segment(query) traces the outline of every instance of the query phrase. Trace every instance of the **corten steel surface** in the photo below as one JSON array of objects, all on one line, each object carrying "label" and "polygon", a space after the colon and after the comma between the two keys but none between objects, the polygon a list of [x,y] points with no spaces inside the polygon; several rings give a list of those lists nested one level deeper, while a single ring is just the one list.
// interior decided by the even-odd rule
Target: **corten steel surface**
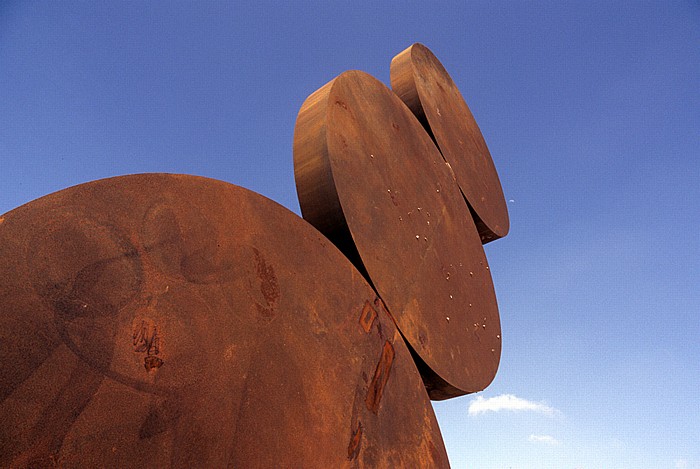
[{"label": "corten steel surface", "polygon": [[443,66],[429,49],[420,44],[414,44],[396,56],[391,62],[391,85],[394,91],[408,106],[432,135],[444,157],[453,170],[457,181],[472,210],[483,244],[504,236],[509,232],[509,219],[505,200],[498,175],[484,138],[473,116],[458,89]]},{"label": "corten steel surface", "polygon": [[368,276],[407,340],[419,357],[418,363],[432,399],[443,399],[481,390],[491,382],[497,370],[501,349],[499,316],[490,272],[478,233],[457,185],[437,148],[416,118],[393,92],[368,74],[354,71],[344,73],[311,95],[302,106],[297,119],[294,141],[295,176],[303,216],[330,237]]},{"label": "corten steel surface", "polygon": [[302,219],[258,194],[218,181],[195,177],[156,174],[121,177],[76,186],[32,202],[0,217],[0,461],[0,467],[445,467],[449,466],[433,411],[408,349],[367,282],[335,247]]}]

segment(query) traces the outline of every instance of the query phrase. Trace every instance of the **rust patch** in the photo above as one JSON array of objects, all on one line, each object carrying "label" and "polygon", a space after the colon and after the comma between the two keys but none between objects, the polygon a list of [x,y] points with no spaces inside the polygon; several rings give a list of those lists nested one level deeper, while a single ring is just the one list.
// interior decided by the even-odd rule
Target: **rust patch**
[{"label": "rust patch", "polygon": [[275,315],[274,309],[270,308],[266,308],[261,305],[258,303],[255,304],[258,313],[264,320],[269,321],[273,319]]},{"label": "rust patch", "polygon": [[383,348],[382,353],[373,378],[369,386],[368,392],[365,401],[367,408],[374,413],[377,414],[384,388],[388,380],[395,353],[392,344],[388,341],[386,341]]},{"label": "rust patch", "polygon": [[357,428],[353,431],[348,447],[348,460],[352,460],[356,459],[358,455],[360,450],[361,442],[363,431],[362,423],[358,421]]},{"label": "rust patch", "polygon": [[257,249],[254,249],[255,253],[255,260],[258,276],[260,280],[260,290],[270,306],[276,303],[280,296],[280,289],[275,272],[271,265],[268,265],[264,258]]},{"label": "rust patch", "polygon": [[256,264],[257,275],[261,283],[261,292],[270,307],[276,304],[280,297],[280,293],[278,281],[272,266],[268,265],[264,258],[258,250],[254,249]]},{"label": "rust patch", "polygon": [[144,357],[144,366],[147,371],[151,371],[153,369],[158,369],[163,364],[163,360],[155,356],[148,356]]},{"label": "rust patch", "polygon": [[366,301],[361,314],[359,322],[365,332],[369,333],[375,320],[377,316],[377,312],[371,305],[369,301]]},{"label": "rust patch", "polygon": [[157,327],[153,321],[144,318],[140,323],[135,323],[132,336],[132,341],[134,352],[141,353],[145,352],[144,362],[144,366],[147,371],[158,368],[163,365],[163,360],[158,357],[160,350],[160,338]]},{"label": "rust patch", "polygon": [[138,436],[141,440],[153,437],[168,431],[179,418],[181,412],[177,401],[166,400],[155,405],[152,405],[148,413],[139,430]]},{"label": "rust patch", "polygon": [[260,291],[264,299],[265,304],[261,304],[255,301],[255,304],[259,315],[266,321],[272,320],[275,316],[277,303],[280,297],[280,290],[278,280],[272,266],[267,263],[264,257],[257,248],[253,248],[255,258],[256,270],[256,274],[260,283]]}]

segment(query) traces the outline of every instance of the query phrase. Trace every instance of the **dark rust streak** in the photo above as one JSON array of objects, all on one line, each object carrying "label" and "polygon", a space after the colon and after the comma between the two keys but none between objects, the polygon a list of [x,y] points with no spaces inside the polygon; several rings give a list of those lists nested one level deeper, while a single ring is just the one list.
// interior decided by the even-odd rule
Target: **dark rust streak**
[{"label": "dark rust streak", "polygon": [[134,352],[146,352],[150,355],[159,353],[159,338],[156,324],[148,323],[144,320],[142,320],[139,326],[136,327],[132,335],[133,339]]},{"label": "dark rust streak", "polygon": [[[384,304],[378,296],[376,299],[375,297],[374,304],[376,309],[381,311],[385,318],[386,317],[391,317],[391,316],[386,308]],[[377,329],[379,336],[383,339],[385,338],[384,334],[382,330],[381,322],[377,322]]]},{"label": "dark rust streak", "polygon": [[363,431],[362,423],[358,421],[357,428],[353,431],[351,439],[348,446],[348,459],[352,460],[356,459],[359,453]]},{"label": "dark rust streak", "polygon": [[386,341],[383,348],[382,353],[373,378],[370,384],[367,395],[365,400],[367,408],[374,413],[377,414],[384,388],[388,380],[395,353],[392,344],[388,341]]},{"label": "dark rust streak", "polygon": [[390,197],[392,202],[394,206],[398,207],[399,205],[399,204],[396,200],[396,198],[395,193],[390,193]]},{"label": "dark rust streak", "polygon": [[72,426],[90,402],[102,383],[104,376],[84,362],[78,361],[72,370],[66,384],[62,387],[57,395],[50,404],[46,406],[33,430],[32,440],[40,441],[42,445],[47,445],[40,451],[53,457],[59,454],[65,438]]},{"label": "dark rust streak", "polygon": [[147,371],[160,368],[163,364],[163,360],[157,356],[160,352],[160,335],[159,337],[157,326],[150,321],[142,320],[139,326],[133,331],[133,344],[135,352],[146,352],[147,355],[144,359],[144,366]]}]

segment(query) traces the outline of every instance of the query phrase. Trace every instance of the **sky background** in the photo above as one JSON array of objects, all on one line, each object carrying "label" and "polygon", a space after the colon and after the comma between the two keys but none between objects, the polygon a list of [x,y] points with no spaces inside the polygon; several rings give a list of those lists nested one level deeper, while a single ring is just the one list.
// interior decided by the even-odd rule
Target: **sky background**
[{"label": "sky background", "polygon": [[360,69],[388,84],[390,59],[416,41],[428,46],[448,70],[470,107],[489,145],[509,204],[511,234],[486,246],[499,303],[503,335],[502,361],[495,381],[484,392],[434,404],[453,468],[700,468],[700,61],[700,1],[604,2],[326,2],[315,2],[16,2],[0,1],[0,213],[65,187],[104,177],[141,172],[175,172],[213,177],[252,189],[299,213],[293,176],[292,139],[297,112],[308,95],[345,70]]}]

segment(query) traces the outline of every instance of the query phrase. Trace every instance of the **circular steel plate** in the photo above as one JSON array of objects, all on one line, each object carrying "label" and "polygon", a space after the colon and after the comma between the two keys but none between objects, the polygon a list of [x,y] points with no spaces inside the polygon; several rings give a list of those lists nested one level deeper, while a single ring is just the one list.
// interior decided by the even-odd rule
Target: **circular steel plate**
[{"label": "circular steel plate", "polygon": [[504,236],[509,232],[509,219],[505,200],[497,172],[483,136],[473,116],[458,89],[443,66],[428,48],[420,44],[415,44],[393,58],[391,65],[391,84],[394,91],[407,105],[432,135],[444,157],[453,170],[457,181],[473,213],[483,244]]},{"label": "circular steel plate", "polygon": [[296,125],[294,143],[295,174],[302,212],[305,218],[325,233],[367,275],[415,353],[431,398],[442,399],[484,389],[495,376],[501,352],[499,316],[490,272],[478,233],[463,198],[440,153],[416,118],[394,93],[374,78],[362,72],[353,71],[344,73],[310,96],[301,108]]},{"label": "circular steel plate", "polygon": [[222,182],[197,177],[153,174],[114,178],[76,186],[29,203],[0,217],[0,417],[0,467],[356,467],[448,467],[446,454],[430,403],[407,347],[370,286],[335,247],[299,217],[260,195]]}]

